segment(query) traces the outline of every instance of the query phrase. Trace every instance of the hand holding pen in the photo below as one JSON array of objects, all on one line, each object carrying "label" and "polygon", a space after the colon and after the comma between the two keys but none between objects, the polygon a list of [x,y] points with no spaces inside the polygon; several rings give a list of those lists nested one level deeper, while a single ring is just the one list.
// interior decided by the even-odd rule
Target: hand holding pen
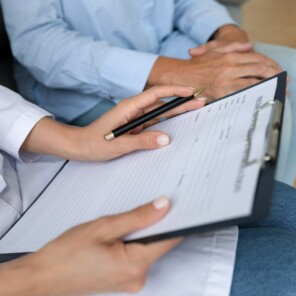
[{"label": "hand holding pen", "polygon": [[192,95],[187,97],[179,97],[175,99],[168,103],[164,104],[157,108],[152,110],[133,120],[113,130],[109,133],[104,136],[107,141],[111,141],[111,140],[124,134],[146,123],[171,110],[196,98],[210,87],[208,86],[199,89],[195,89]]},{"label": "hand holding pen", "polygon": [[[90,125],[82,128],[74,127],[69,127],[70,131],[65,134],[74,136],[75,145],[71,145],[72,150],[75,148],[71,159],[90,161],[104,161],[112,159],[134,151],[143,150],[151,150],[163,148],[170,144],[170,137],[166,132],[159,130],[142,130],[160,121],[163,117],[168,118],[190,111],[201,108],[205,105],[205,99],[201,98],[194,98],[194,89],[182,86],[160,86],[153,87],[142,93],[131,98],[122,101]],[[189,101],[146,122],[133,129],[130,133],[126,133],[110,141],[105,140],[105,135],[111,131],[142,116],[166,104],[161,99],[169,97],[191,97]]]}]

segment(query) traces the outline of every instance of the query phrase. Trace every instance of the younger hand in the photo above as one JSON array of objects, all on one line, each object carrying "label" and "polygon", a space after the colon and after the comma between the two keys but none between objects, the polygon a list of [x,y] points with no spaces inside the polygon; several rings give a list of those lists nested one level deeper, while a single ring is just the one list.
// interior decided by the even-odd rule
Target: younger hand
[{"label": "younger hand", "polygon": [[[175,96],[185,97],[193,95],[193,89],[182,86],[164,86],[160,87],[154,87],[134,97],[124,100],[96,121],[85,128],[63,125],[49,118],[44,118],[39,121],[32,130],[21,147],[22,151],[40,154],[46,154],[53,155],[72,160],[99,161],[103,161],[115,158],[133,151],[148,149],[156,149],[164,147],[168,145],[170,140],[168,135],[161,131],[145,131],[141,132],[144,128],[160,121],[159,117],[134,130],[132,133],[123,135],[109,142],[105,140],[104,135],[126,123],[158,107],[165,103],[160,99]],[[161,117],[169,117],[177,115],[181,113],[203,107],[205,103],[205,100],[192,99],[192,100],[162,115]]]},{"label": "younger hand", "polygon": [[[193,89],[181,86],[163,86],[161,87],[153,87],[141,94],[121,102],[95,122],[81,130],[80,140],[83,146],[81,150],[82,153],[80,159],[92,161],[102,161],[112,159],[136,150],[151,149],[156,149],[164,147],[168,145],[170,140],[168,135],[161,131],[145,131],[141,132],[143,128],[156,123],[160,121],[160,117],[138,128],[134,132],[123,135],[110,141],[104,140],[104,135],[116,128],[164,104],[160,99],[175,96],[185,97],[193,95]],[[205,101],[203,100],[194,99],[160,116],[162,117],[169,117],[199,108],[204,107]]]},{"label": "younger hand", "polygon": [[[70,230],[37,253],[21,259],[15,266],[15,270],[23,270],[27,272],[27,285],[32,282],[34,289],[30,290],[30,295],[59,295],[63,296],[88,295],[98,293],[125,292],[138,292],[144,285],[148,270],[153,263],[181,242],[181,239],[168,240],[145,245],[136,243],[124,244],[120,239],[130,233],[155,223],[165,216],[169,210],[169,201],[165,196],[152,203],[123,214],[107,217],[81,225]],[[18,282],[24,280],[15,276],[10,279]],[[33,274],[28,274],[32,270]]]}]

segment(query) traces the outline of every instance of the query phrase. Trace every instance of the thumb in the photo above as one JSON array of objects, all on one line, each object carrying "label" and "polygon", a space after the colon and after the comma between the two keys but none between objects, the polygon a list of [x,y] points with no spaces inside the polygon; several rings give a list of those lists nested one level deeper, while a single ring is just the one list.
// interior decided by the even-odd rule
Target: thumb
[{"label": "thumb", "polygon": [[165,216],[169,210],[170,204],[168,197],[162,196],[153,202],[137,208],[129,212],[110,217],[108,220],[109,229],[113,230],[106,235],[107,240],[112,240],[121,238],[135,231],[149,226],[155,223]]},{"label": "thumb", "polygon": [[169,136],[163,132],[159,131],[145,131],[138,134],[132,134],[124,135],[120,137],[116,138],[118,139],[117,143],[118,147],[122,147],[121,151],[121,154],[126,154],[134,151],[141,150],[151,150],[165,147],[165,146],[169,145],[170,141]]}]

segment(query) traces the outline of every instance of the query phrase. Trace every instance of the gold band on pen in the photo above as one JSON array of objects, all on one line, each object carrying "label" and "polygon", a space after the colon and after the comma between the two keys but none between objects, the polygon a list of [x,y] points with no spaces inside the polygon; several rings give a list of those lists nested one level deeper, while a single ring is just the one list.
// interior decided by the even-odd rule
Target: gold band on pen
[{"label": "gold band on pen", "polygon": [[195,97],[196,97],[205,91],[211,86],[209,85],[206,86],[202,88],[196,89],[193,94],[194,96]]},{"label": "gold band on pen", "polygon": [[113,133],[111,132],[109,133],[104,136],[105,140],[110,141],[114,139],[115,137]]}]

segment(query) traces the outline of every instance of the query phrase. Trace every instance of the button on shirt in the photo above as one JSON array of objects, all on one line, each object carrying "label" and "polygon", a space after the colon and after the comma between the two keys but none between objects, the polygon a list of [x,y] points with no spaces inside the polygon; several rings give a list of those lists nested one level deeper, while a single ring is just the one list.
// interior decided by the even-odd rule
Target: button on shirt
[{"label": "button on shirt", "polygon": [[4,234],[15,221],[19,218],[23,211],[22,200],[15,164],[14,158],[26,162],[33,160],[36,156],[26,153],[19,154],[19,149],[30,132],[37,122],[42,118],[49,115],[49,113],[30,103],[23,100],[20,96],[1,86],[0,87],[0,236]]},{"label": "button on shirt", "polygon": [[122,99],[137,94],[143,90],[154,63],[159,55],[188,59],[188,49],[206,42],[213,33],[222,25],[234,23],[225,8],[213,0],[103,0],[99,1],[69,0],[2,0],[5,20],[10,38],[14,55],[21,64],[33,75],[29,76],[25,69],[18,68],[17,78],[21,92],[24,96],[53,113],[60,119],[64,121],[71,121],[91,109],[103,99],[113,99],[117,102]]}]

